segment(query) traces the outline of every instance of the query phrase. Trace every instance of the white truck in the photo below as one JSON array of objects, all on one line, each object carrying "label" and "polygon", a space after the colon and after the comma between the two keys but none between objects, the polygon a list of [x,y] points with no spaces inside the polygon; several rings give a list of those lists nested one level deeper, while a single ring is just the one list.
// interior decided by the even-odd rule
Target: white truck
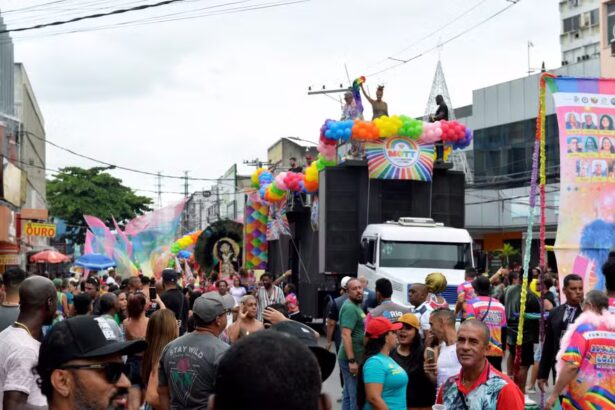
[{"label": "white truck", "polygon": [[410,307],[408,292],[412,283],[424,283],[425,277],[431,272],[441,272],[447,278],[447,287],[441,294],[453,308],[457,297],[456,289],[465,279],[465,268],[474,266],[471,237],[467,230],[447,227],[428,218],[411,218],[405,217],[395,221],[390,221],[380,224],[369,224],[361,236],[361,251],[357,275],[367,277],[371,289],[378,278],[386,278],[391,281],[393,289],[392,301]]}]

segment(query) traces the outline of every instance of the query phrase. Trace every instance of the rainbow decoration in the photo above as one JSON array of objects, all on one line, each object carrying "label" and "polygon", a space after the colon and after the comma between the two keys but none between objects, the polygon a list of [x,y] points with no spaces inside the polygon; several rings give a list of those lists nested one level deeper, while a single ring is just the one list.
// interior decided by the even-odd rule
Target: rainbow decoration
[{"label": "rainbow decoration", "polygon": [[[252,176],[252,186],[258,190],[261,199],[270,202],[279,203],[285,199],[288,191],[307,193],[314,193],[318,191],[319,172],[325,168],[337,164],[337,146],[352,140],[371,142],[377,144],[384,140],[393,139],[398,142],[402,136],[416,141],[421,146],[418,164],[411,172],[400,171],[401,178],[428,181],[432,179],[430,174],[428,178],[426,173],[431,174],[432,165],[429,165],[429,150],[433,151],[433,144],[440,141],[444,142],[446,146],[446,152],[450,153],[451,149],[463,149],[470,145],[473,137],[471,130],[464,125],[456,121],[438,121],[433,123],[423,122],[403,115],[381,116],[373,121],[352,120],[338,121],[327,119],[320,129],[320,136],[318,148],[319,154],[317,159],[303,173],[283,172],[274,177],[270,171],[264,168],[257,169]],[[387,173],[382,168],[373,175]],[[365,82],[365,78],[358,78],[355,83]]]},{"label": "rainbow decoration", "polygon": [[249,195],[245,207],[244,232],[244,261],[243,265],[248,269],[267,269],[268,255],[268,244],[266,236],[267,232],[267,224],[269,217],[269,205],[260,198],[258,193],[255,192]]},{"label": "rainbow decoration", "polygon": [[407,137],[393,137],[384,141],[370,142],[365,145],[365,150],[368,163],[369,177],[372,179],[395,179],[408,180],[431,181],[432,177],[434,154],[434,149],[433,145],[421,145]]}]

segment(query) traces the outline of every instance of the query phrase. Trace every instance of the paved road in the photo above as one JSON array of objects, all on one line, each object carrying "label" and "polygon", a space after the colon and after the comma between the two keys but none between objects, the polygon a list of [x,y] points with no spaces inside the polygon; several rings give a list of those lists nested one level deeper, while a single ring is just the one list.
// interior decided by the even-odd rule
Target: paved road
[{"label": "paved road", "polygon": [[[342,392],[340,380],[339,375],[339,369],[337,365],[334,371],[331,375],[323,384],[323,391],[328,394],[331,398],[333,403],[333,410],[341,410],[341,402],[336,401],[342,397]],[[529,397],[537,403],[539,403],[540,399],[540,392],[537,393],[529,394]],[[326,339],[322,338],[321,343],[324,347],[325,343],[325,340]],[[549,393],[551,390],[553,386],[549,386]],[[548,393],[545,397],[545,400],[548,396]],[[504,360],[504,364],[507,362]]]}]

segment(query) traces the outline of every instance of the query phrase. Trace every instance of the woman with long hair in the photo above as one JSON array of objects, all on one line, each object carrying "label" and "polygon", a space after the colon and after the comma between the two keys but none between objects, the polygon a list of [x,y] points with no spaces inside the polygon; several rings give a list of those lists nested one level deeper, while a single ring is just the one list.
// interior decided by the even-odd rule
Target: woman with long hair
[{"label": "woman with long hair", "polygon": [[147,381],[145,395],[145,409],[155,409],[159,407],[159,397],[157,392],[158,380],[158,364],[163,350],[166,345],[179,336],[179,329],[174,313],[168,309],[162,309],[155,312],[148,321],[145,340],[149,343],[143,355],[143,360],[141,376],[143,381]]},{"label": "woman with long hair", "polygon": [[[126,312],[128,317],[122,322],[126,340],[134,340],[145,339],[148,320],[146,316],[146,299],[143,293],[135,293],[128,296]],[[142,354],[128,355],[126,363],[130,369],[129,379],[131,383],[128,396],[128,410],[138,410],[142,402],[143,381],[141,378]]]},{"label": "woman with long hair", "polygon": [[128,292],[124,289],[119,289],[114,292],[117,297],[118,306],[118,310],[115,315],[116,323],[117,321],[120,326],[128,316],[127,312],[127,308]]},{"label": "woman with long hair", "polygon": [[606,114],[605,114],[600,117],[599,129],[604,130],[613,130],[614,128],[614,123],[612,117]]},{"label": "woman with long hair", "polygon": [[406,313],[399,318],[397,322],[402,323],[402,327],[397,333],[399,344],[390,354],[391,358],[405,370],[408,376],[408,386],[406,392],[406,403],[407,409],[424,410],[430,410],[435,402],[436,394],[436,389],[423,369],[424,361],[424,344],[419,332],[420,330],[420,324],[416,315],[412,313]]},{"label": "woman with long hair", "polygon": [[357,400],[359,407],[365,410],[378,410],[382,409],[397,410],[406,410],[406,390],[408,382],[408,377],[405,371],[390,356],[390,352],[397,346],[397,337],[395,332],[402,327],[402,323],[397,322],[393,324],[387,319],[383,317],[375,317],[368,322],[366,330],[365,355],[365,362],[360,368],[357,391],[358,395]]},{"label": "woman with long hair", "polygon": [[601,144],[600,153],[611,154],[615,153],[615,148],[610,138],[608,137],[603,137],[601,141]]}]

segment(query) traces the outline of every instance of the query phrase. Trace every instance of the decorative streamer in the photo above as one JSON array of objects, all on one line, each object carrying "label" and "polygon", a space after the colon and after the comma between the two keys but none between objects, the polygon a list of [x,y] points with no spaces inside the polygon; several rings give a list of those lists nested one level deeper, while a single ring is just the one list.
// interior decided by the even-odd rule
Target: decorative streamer
[{"label": "decorative streamer", "polygon": [[[529,215],[525,246],[525,252],[523,256],[523,277],[520,301],[520,312],[514,366],[514,375],[518,372],[521,359],[521,348],[523,341],[523,330],[526,317],[525,308],[527,297],[528,280],[530,268],[529,264],[530,260],[536,202],[537,186],[539,184],[540,206],[540,225],[539,238],[540,242],[539,255],[539,265],[541,269],[541,274],[539,278],[541,293],[541,313],[539,317],[540,325],[540,341],[544,343],[544,286],[542,282],[542,273],[545,269],[546,201],[545,187],[546,183],[546,148],[545,125],[546,77],[554,77],[550,74],[544,72],[539,78],[539,109],[537,120],[536,134],[532,160],[532,169],[529,202]],[[544,392],[541,392],[541,408],[544,408]]]},{"label": "decorative streamer", "polygon": [[[539,258],[540,274],[539,278],[540,300],[539,337],[539,343],[544,344],[545,334],[545,316],[544,303],[546,291],[543,280],[547,265],[545,260],[546,254],[546,155],[546,77],[555,77],[548,73],[544,73],[540,76],[539,83],[539,114],[537,120],[537,124],[540,128],[539,132],[540,142],[540,216],[539,239]],[[544,409],[545,401],[545,393],[541,390],[540,397],[540,407]]]}]

